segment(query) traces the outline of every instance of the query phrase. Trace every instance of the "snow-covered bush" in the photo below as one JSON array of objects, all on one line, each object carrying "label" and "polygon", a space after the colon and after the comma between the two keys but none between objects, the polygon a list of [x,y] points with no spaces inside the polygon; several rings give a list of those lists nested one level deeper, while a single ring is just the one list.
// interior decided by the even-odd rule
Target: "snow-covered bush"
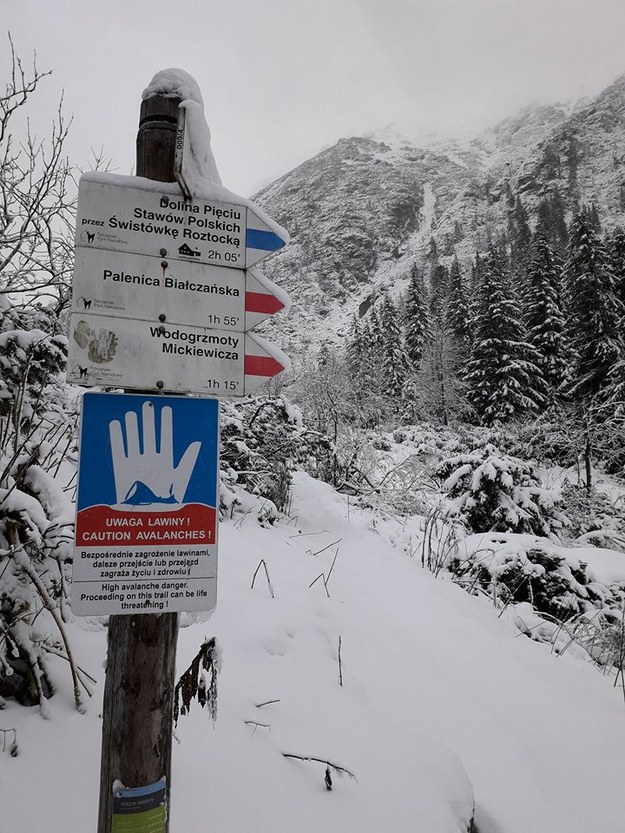
[{"label": "snow-covered bush", "polygon": [[596,580],[585,563],[576,556],[576,551],[553,545],[544,539],[528,535],[502,535],[490,534],[469,536],[457,542],[448,560],[447,565],[459,583],[469,590],[482,589],[500,605],[528,603],[538,612],[550,616],[558,623],[582,615],[593,616],[602,611],[611,627],[620,614],[625,596],[625,586],[605,584]]},{"label": "snow-covered bush", "polygon": [[615,684],[621,680],[625,664],[625,621],[622,601],[620,607],[606,608],[593,608],[564,620],[540,613],[527,601],[506,606],[505,614],[519,631],[534,641],[549,644],[555,654],[571,653],[584,660],[593,662],[607,671],[615,671]]},{"label": "snow-covered bush", "polygon": [[501,531],[506,532],[528,532],[543,536],[554,536],[568,521],[557,508],[559,500],[553,492],[543,487],[533,466],[520,459],[499,453],[492,445],[482,449],[441,460],[434,471],[442,484],[442,490],[449,497],[447,509],[449,517],[459,519],[473,532]]},{"label": "snow-covered bush", "polygon": [[517,425],[515,432],[510,432],[501,445],[507,452],[525,458],[530,458],[548,464],[581,468],[588,461],[600,466],[607,472],[625,480],[625,417],[614,404],[598,399],[591,407],[585,410],[569,406],[552,407],[535,420]]},{"label": "snow-covered bush", "polygon": [[468,536],[456,543],[446,563],[457,582],[470,592],[487,594],[517,628],[532,640],[549,644],[554,653],[570,652],[581,658],[616,672],[616,681],[623,676],[625,664],[625,583],[617,581],[609,584],[597,578],[594,570],[578,557],[579,550],[565,548],[533,536],[491,533]]},{"label": "snow-covered bush", "polygon": [[330,453],[330,442],[304,426],[300,410],[283,398],[256,397],[234,403],[223,402],[220,429],[220,446],[221,484],[220,500],[222,512],[230,513],[241,504],[241,497],[236,494],[239,486],[253,495],[264,499],[263,521],[277,517],[276,509],[283,512],[288,504],[292,468],[299,466],[314,470],[320,460]]},{"label": "snow-covered bush", "polygon": [[489,443],[496,444],[500,438],[498,430],[481,426],[459,425],[452,427],[439,425],[426,422],[421,422],[414,424],[401,426],[393,431],[392,438],[395,443],[410,443],[414,448],[414,452],[424,459],[439,460],[444,457],[459,454]]},{"label": "snow-covered bush", "polygon": [[[497,596],[502,603],[530,602],[536,610],[560,619],[567,619],[584,611],[589,600],[589,590],[585,587],[587,580],[583,565],[573,570],[563,557],[544,547],[533,547],[501,558],[481,559],[464,573],[472,572],[478,586]],[[599,601],[594,594],[592,600]]]},{"label": "snow-covered bush", "polygon": [[61,654],[68,659],[73,673],[76,699],[80,703],[77,678],[64,628],[65,612],[64,602],[68,580],[67,567],[71,554],[73,512],[70,500],[55,478],[74,441],[61,374],[65,365],[65,337],[59,334],[55,315],[41,308],[11,309],[6,303],[0,314],[0,697],[13,696],[24,704],[43,704],[53,691],[46,664],[47,653]]},{"label": "snow-covered bush", "polygon": [[570,416],[561,409],[554,407],[544,412],[540,417],[517,426],[517,430],[509,435],[502,445],[508,453],[521,457],[563,466],[574,466],[577,460],[578,450],[576,439],[570,420]]},{"label": "snow-covered bush", "polygon": [[567,532],[567,536],[578,543],[584,543],[599,547],[625,551],[625,517],[622,501],[614,504],[608,496],[594,489],[590,489],[565,482],[561,490],[562,507],[570,522]]}]

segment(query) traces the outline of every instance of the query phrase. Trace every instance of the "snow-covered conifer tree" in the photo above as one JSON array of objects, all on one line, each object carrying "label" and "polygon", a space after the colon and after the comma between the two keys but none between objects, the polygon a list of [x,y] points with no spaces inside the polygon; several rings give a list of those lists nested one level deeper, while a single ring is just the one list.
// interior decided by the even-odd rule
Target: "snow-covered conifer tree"
[{"label": "snow-covered conifer tree", "polygon": [[616,284],[616,292],[617,296],[625,308],[625,232],[622,228],[618,228],[614,233],[607,238],[606,242],[611,268],[615,278]]},{"label": "snow-covered conifer tree", "polygon": [[512,294],[503,255],[492,246],[481,264],[478,284],[475,290],[475,314],[473,343],[465,374],[468,387],[467,396],[482,422],[490,424],[496,421],[506,421],[523,414],[537,411],[546,401],[546,384],[536,363],[536,352],[526,340],[518,304]]},{"label": "snow-covered conifer tree", "polygon": [[403,340],[397,308],[388,294],[385,294],[381,302],[379,316],[383,340],[382,357],[383,378],[382,383],[384,393],[393,400],[392,407],[399,406],[410,369]]},{"label": "snow-covered conifer tree", "polygon": [[365,358],[365,339],[363,331],[363,325],[355,315],[354,315],[346,343],[345,353],[347,362],[351,372],[355,375],[359,373]]},{"label": "snow-covered conifer tree", "polygon": [[567,521],[558,508],[558,498],[549,490],[543,486],[533,466],[518,458],[503,454],[491,445],[487,445],[483,448],[444,459],[436,467],[436,475],[441,478],[443,489],[450,498],[447,509],[450,517],[459,517],[472,532],[485,532],[495,530],[506,532],[528,532],[536,535],[554,537]]},{"label": "snow-covered conifer tree", "polygon": [[[378,424],[384,411],[382,387],[382,361],[381,348],[372,335],[369,321],[354,318],[345,349],[345,361],[348,372],[345,395],[354,405],[354,421],[366,427],[372,427]],[[376,314],[375,322],[379,325]]]},{"label": "snow-covered conifer tree", "polygon": [[382,353],[384,342],[383,326],[377,308],[374,304],[368,312],[366,322],[368,325],[367,330],[368,336],[367,340],[371,350],[376,350],[381,364]]},{"label": "snow-covered conifer tree", "polygon": [[424,347],[431,337],[431,324],[428,309],[428,301],[423,276],[417,266],[413,264],[410,274],[410,281],[408,287],[403,317],[404,327],[404,338],[407,357],[414,373],[419,370],[424,351]]},{"label": "snow-covered conifer tree", "polygon": [[439,318],[443,316],[445,307],[448,289],[448,269],[442,264],[438,262],[431,268],[429,277],[430,289],[430,314],[432,318]]},{"label": "snow-covered conifer tree", "polygon": [[525,321],[527,329],[527,340],[536,350],[536,362],[542,373],[548,387],[550,400],[554,401],[558,390],[566,380],[568,372],[565,317],[562,307],[560,285],[562,265],[558,257],[553,251],[545,235],[538,235],[532,243],[531,258],[527,271],[527,278],[525,313]]},{"label": "snow-covered conifer tree", "polygon": [[527,212],[518,194],[514,201],[514,205],[508,217],[508,234],[511,271],[518,283],[522,283],[524,279],[531,242],[531,230],[529,224]]},{"label": "snow-covered conifer tree", "polygon": [[470,333],[469,310],[466,289],[459,262],[456,256],[452,262],[449,272],[447,304],[445,310],[445,324],[450,335],[457,344],[459,349],[466,353],[470,345]]},{"label": "snow-covered conifer tree", "polygon": [[587,211],[582,210],[573,218],[570,235],[569,252],[565,268],[565,284],[569,330],[573,347],[576,352],[576,360],[569,392],[574,400],[585,400],[598,393],[612,367],[623,355],[622,323],[624,310],[617,291],[617,283],[606,248],[598,236],[592,219]]},{"label": "snow-covered conifer tree", "polygon": [[466,292],[458,260],[455,258],[450,268],[447,283],[447,296],[437,319],[432,321],[430,338],[425,346],[419,383],[421,403],[428,417],[446,425],[452,420],[466,417],[467,411],[466,388],[462,373],[470,348],[469,311],[466,299]]},{"label": "snow-covered conifer tree", "polygon": [[448,275],[446,267],[440,262],[436,240],[432,237],[429,244],[429,248],[426,259],[427,263],[426,274],[428,287],[429,307],[430,319],[436,319],[440,317],[446,300]]}]

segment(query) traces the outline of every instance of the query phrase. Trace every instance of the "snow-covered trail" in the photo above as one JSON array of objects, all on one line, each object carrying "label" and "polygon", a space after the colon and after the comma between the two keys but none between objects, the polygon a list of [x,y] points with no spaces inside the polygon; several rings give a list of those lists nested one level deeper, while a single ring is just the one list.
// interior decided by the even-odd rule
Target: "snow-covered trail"
[{"label": "snow-covered trail", "polygon": [[[625,725],[622,693],[593,668],[568,654],[556,659],[546,646],[523,638],[487,601],[471,597],[451,582],[436,579],[389,540],[397,537],[397,523],[353,507],[327,485],[296,474],[291,521],[262,529],[251,512],[221,524],[219,602],[212,620],[181,629],[178,668],[184,671],[205,636],[217,636],[225,661],[219,680],[219,712],[215,727],[197,705],[178,724],[174,754],[171,833],[235,830],[239,833],[316,833],[320,830],[341,830],[350,833],[463,832],[475,792],[479,833],[581,833],[618,830],[622,824],[622,773],[625,767]],[[99,759],[100,706],[105,634],[88,620],[72,627],[80,664],[99,679],[96,698],[85,717],[73,712],[66,670],[60,660],[55,670],[61,689],[50,703],[51,720],[11,703],[0,716],[0,726],[17,726],[21,753],[15,760],[0,751],[2,830],[46,828],[49,833],[95,829]],[[355,774],[356,779],[334,773],[333,791],[325,790],[323,763],[285,758],[284,753],[326,760]],[[251,589],[252,576],[264,558],[275,595],[272,599],[263,569]],[[338,548],[326,595],[320,573],[327,576]],[[339,636],[343,685],[339,684]]]}]

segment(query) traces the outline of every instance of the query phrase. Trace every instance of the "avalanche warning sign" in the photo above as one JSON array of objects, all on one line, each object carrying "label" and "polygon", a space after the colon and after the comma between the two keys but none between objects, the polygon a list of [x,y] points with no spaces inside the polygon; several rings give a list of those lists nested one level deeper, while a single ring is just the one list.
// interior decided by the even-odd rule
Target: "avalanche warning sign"
[{"label": "avalanche warning sign", "polygon": [[201,398],[89,393],[83,396],[81,427],[72,594],[72,609],[76,615],[126,614],[212,610],[216,602],[217,548],[218,419],[218,400]]}]

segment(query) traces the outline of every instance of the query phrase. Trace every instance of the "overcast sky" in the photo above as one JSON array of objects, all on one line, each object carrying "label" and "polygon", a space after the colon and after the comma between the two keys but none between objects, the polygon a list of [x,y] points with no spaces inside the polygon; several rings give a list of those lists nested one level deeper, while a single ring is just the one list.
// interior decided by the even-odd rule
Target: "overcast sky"
[{"label": "overcast sky", "polygon": [[[27,59],[36,48],[40,69],[54,70],[38,96],[35,120],[49,116],[61,89],[65,91],[65,110],[75,116],[69,153],[76,164],[88,161],[91,149],[103,147],[117,173],[131,173],[141,93],[157,70],[180,66],[196,78],[204,97],[206,114],[213,136],[213,150],[225,186],[245,197],[343,136],[360,134],[398,121],[413,130],[455,134],[485,127],[531,103],[574,99],[595,94],[625,71],[625,0],[167,0],[5,0],[4,19],[20,54]],[[0,50],[0,67],[6,74],[8,42]]]}]

